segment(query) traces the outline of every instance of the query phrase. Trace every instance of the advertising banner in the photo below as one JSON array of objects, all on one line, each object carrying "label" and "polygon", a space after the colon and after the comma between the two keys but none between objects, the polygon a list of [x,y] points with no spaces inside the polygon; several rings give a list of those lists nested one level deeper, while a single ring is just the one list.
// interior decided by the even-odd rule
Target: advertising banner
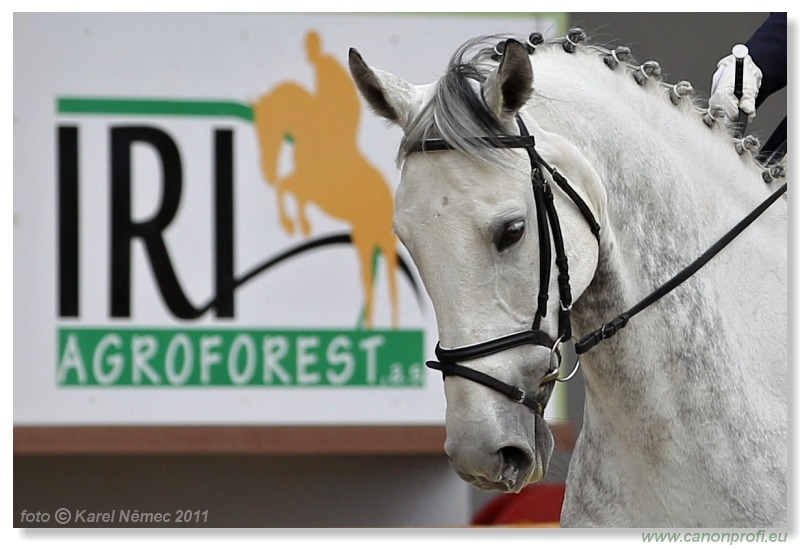
[{"label": "advertising banner", "polygon": [[536,30],[552,37],[564,29],[557,15],[245,14],[16,14],[14,23],[14,425],[169,424],[411,424],[443,422],[444,400],[440,375],[423,367],[437,341],[434,313],[415,268],[392,231],[393,194],[399,177],[394,157],[401,135],[367,110],[346,70],[348,49],[355,46],[368,61],[420,84],[435,80],[459,44],[476,35],[508,32],[524,36]]}]

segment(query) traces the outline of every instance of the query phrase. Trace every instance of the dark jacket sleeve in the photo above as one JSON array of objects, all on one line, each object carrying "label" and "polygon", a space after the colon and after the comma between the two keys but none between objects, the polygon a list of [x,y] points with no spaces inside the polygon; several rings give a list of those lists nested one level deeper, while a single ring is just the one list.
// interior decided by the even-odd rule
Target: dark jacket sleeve
[{"label": "dark jacket sleeve", "polygon": [[756,101],[756,108],[771,94],[785,87],[787,83],[787,12],[770,13],[766,20],[746,43],[753,60],[763,73],[762,83]]}]

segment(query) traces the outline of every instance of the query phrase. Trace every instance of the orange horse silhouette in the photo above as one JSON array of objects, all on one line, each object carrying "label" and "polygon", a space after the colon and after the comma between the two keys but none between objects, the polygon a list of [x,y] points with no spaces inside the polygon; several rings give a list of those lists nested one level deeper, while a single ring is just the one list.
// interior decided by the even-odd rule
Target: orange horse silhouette
[{"label": "orange horse silhouette", "polygon": [[[307,203],[315,204],[327,214],[350,224],[352,242],[358,254],[365,304],[364,325],[370,329],[373,324],[374,270],[378,263],[371,260],[377,249],[385,259],[392,310],[392,325],[398,325],[396,274],[396,238],[392,229],[393,203],[392,192],[380,173],[359,152],[356,139],[361,111],[361,103],[354,84],[346,70],[331,56],[322,53],[319,35],[312,31],[307,34],[305,43],[308,59],[316,72],[316,92],[312,93],[291,82],[280,84],[253,103],[254,123],[260,145],[263,176],[277,191],[280,223],[288,234],[293,235],[298,227],[303,236],[311,235],[311,227],[306,214]],[[285,141],[293,145],[294,171],[285,177],[278,174],[279,156]],[[286,194],[293,194],[298,204],[296,221],[287,211]]]}]

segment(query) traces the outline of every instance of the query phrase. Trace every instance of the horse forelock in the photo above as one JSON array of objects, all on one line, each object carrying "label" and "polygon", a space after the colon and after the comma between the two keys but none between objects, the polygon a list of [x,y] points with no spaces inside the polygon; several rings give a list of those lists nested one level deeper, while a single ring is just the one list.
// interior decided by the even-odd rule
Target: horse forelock
[{"label": "horse forelock", "polygon": [[487,147],[476,143],[469,138],[498,136],[510,133],[509,129],[493,114],[484,101],[481,91],[481,85],[498,64],[493,58],[495,44],[504,38],[499,34],[475,38],[465,43],[455,51],[450,60],[446,72],[435,85],[435,92],[431,98],[422,108],[405,131],[405,135],[401,142],[397,160],[399,165],[410,152],[418,151],[424,139],[442,138],[455,149],[474,159],[503,167],[509,151],[503,149]]}]

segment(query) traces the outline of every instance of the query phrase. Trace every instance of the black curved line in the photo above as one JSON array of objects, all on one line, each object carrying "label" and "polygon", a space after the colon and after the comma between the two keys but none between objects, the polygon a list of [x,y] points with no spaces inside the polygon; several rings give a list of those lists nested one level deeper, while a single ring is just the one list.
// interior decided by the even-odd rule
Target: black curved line
[{"label": "black curved line", "polygon": [[251,270],[234,281],[234,288],[238,287],[265,271],[295,256],[314,249],[329,245],[344,244],[353,242],[349,234],[339,234],[308,241],[306,241],[271,258]]},{"label": "black curved line", "polygon": [[[311,250],[331,245],[352,244],[352,236],[348,233],[341,233],[318,238],[313,240],[306,241],[275,256],[261,263],[234,280],[234,289],[240,287],[260,274],[293,257]],[[419,307],[423,310],[424,302],[420,290],[409,266],[400,255],[396,254],[399,267],[407,278],[416,295]],[[201,315],[213,308],[219,298],[215,296],[203,307],[198,310]]]}]

